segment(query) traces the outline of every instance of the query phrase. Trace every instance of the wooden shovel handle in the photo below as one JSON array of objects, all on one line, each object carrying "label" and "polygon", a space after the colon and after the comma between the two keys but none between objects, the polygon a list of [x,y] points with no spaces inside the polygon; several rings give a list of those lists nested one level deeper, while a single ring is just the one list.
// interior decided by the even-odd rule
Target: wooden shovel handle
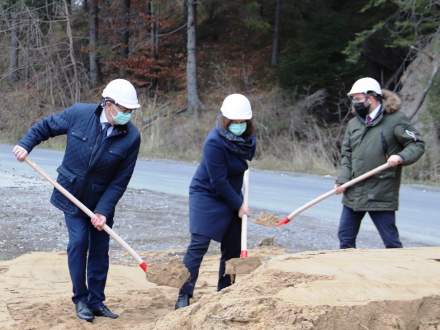
[{"label": "wooden shovel handle", "polygon": [[[242,220],[241,241],[241,256],[242,258],[247,257],[247,223],[248,217],[247,215],[243,215]],[[245,171],[243,179],[243,203],[247,208],[248,206],[249,192],[249,169]]]},{"label": "wooden shovel handle", "polygon": [[[86,214],[90,217],[93,217],[95,214],[74,196],[62,186],[46,173],[35,163],[27,157],[24,161],[29,165],[44,178],[48,181],[67,198]],[[130,247],[123,239],[106,224],[103,226],[103,230],[108,233],[108,235],[118,242],[126,251],[130,253],[132,257],[136,260],[141,268],[146,272],[146,264],[135,250]]]},{"label": "wooden shovel handle", "polygon": [[[294,217],[306,210],[317,204],[323,200],[335,194],[336,192],[336,187],[326,193],[322,194],[299,208],[295,210],[286,217],[290,220]],[[341,185],[342,188],[347,188],[354,185],[359,182],[364,180],[378,173],[391,167],[392,166],[387,163],[379,166],[353,179]]]}]

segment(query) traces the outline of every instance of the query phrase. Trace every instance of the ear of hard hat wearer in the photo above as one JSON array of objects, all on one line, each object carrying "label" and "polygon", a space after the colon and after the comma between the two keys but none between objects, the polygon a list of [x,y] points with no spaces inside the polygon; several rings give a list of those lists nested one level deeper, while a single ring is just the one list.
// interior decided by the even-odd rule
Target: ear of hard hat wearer
[{"label": "ear of hard hat wearer", "polygon": [[134,86],[128,81],[124,79],[115,79],[109,83],[103,90],[102,95],[105,98],[110,98],[120,105],[128,109],[136,109],[141,107],[138,101],[137,94]]},{"label": "ear of hard hat wearer", "polygon": [[350,96],[357,93],[361,93],[366,94],[370,92],[373,92],[379,95],[382,95],[382,92],[381,87],[377,80],[374,79],[369,77],[365,77],[367,78],[362,78],[356,81],[353,85],[350,91],[347,95]]},{"label": "ear of hard hat wearer", "polygon": [[221,107],[221,111],[222,115],[228,119],[233,120],[248,120],[252,118],[252,111],[250,102],[244,95],[240,94],[231,94],[225,98]]}]

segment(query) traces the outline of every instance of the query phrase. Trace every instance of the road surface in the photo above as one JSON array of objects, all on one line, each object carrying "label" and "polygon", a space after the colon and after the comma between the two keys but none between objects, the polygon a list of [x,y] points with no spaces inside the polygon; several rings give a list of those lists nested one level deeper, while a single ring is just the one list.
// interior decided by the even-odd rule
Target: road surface
[{"label": "road surface", "polygon": [[[317,196],[333,188],[334,179],[330,177],[292,173],[256,170],[251,169],[250,178],[250,206],[254,208],[270,210],[282,215],[286,214]],[[398,219],[398,226],[401,236],[409,241],[422,245],[440,245],[440,188],[415,185],[403,185],[401,189],[400,209],[397,215]],[[157,192],[186,197],[188,193],[188,186],[197,164],[183,162],[163,160],[142,160],[138,161],[130,187],[137,189],[146,189]],[[340,196],[333,196],[304,213],[309,221],[316,221],[317,225],[333,229],[335,235],[341,209]],[[31,154],[31,158],[54,177],[56,176],[56,168],[61,163],[63,152],[37,147]],[[15,161],[11,152],[12,146],[0,143],[0,180],[2,171],[8,171],[12,170],[19,175],[37,176],[30,167]],[[374,227],[371,221],[365,217],[361,230],[374,232]],[[286,227],[295,227],[295,221]]]}]

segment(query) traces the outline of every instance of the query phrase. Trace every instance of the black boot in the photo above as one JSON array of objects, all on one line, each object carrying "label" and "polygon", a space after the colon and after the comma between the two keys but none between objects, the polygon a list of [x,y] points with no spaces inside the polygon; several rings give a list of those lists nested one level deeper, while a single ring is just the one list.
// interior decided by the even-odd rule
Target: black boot
[{"label": "black boot", "polygon": [[76,314],[79,319],[81,319],[85,320],[89,322],[92,322],[94,318],[94,316],[92,312],[84,301],[79,301],[76,305],[75,303]]},{"label": "black boot", "polygon": [[179,293],[175,306],[176,311],[177,309],[189,306],[190,295],[184,294]]},{"label": "black boot", "polygon": [[116,314],[111,311],[106,305],[102,304],[101,305],[95,308],[92,308],[91,310],[95,317],[96,316],[103,317],[107,317],[113,319],[119,318],[117,317],[120,316]]}]

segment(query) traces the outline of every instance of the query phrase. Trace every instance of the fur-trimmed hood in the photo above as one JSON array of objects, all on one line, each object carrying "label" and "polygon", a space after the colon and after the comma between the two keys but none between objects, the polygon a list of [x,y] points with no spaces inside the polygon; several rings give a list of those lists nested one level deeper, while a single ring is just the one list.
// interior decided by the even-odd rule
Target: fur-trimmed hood
[{"label": "fur-trimmed hood", "polygon": [[383,107],[385,112],[390,113],[396,112],[400,110],[401,106],[401,100],[399,96],[396,93],[386,89],[382,89],[383,103]]}]

